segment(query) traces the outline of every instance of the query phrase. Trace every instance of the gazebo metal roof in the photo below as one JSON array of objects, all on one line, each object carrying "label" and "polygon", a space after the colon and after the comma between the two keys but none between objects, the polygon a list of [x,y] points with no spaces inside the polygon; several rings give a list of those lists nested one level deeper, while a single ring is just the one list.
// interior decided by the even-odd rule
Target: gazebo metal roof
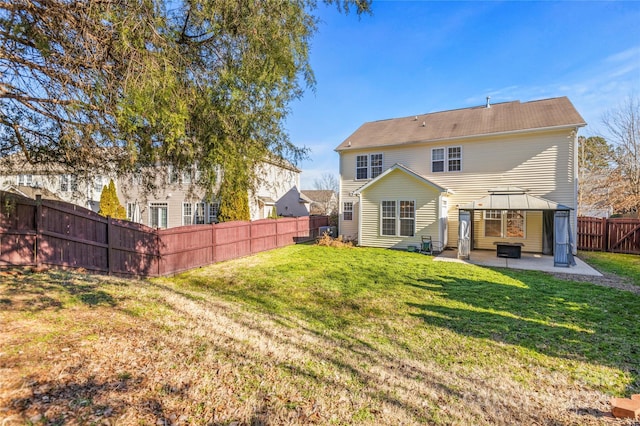
[{"label": "gazebo metal roof", "polygon": [[572,208],[543,198],[530,195],[525,193],[526,191],[520,188],[512,187],[507,187],[490,190],[490,194],[478,200],[459,206],[459,210],[534,210],[539,211],[543,210],[564,211],[573,210]]}]

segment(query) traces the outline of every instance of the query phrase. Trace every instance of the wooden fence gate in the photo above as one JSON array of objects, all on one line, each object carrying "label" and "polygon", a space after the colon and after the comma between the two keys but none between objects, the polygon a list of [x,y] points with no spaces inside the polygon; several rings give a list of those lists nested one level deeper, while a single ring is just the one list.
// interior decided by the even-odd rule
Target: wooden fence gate
[{"label": "wooden fence gate", "polygon": [[578,217],[578,250],[603,251],[619,253],[636,254],[640,254],[640,219],[626,218],[608,218]]}]

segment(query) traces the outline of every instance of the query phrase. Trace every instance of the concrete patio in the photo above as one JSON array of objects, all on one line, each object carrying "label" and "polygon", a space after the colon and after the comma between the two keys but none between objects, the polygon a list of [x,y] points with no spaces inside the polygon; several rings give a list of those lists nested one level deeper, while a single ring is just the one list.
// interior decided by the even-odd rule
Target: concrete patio
[{"label": "concrete patio", "polygon": [[519,259],[497,257],[495,250],[475,250],[471,251],[469,260],[457,259],[457,250],[452,249],[446,250],[434,257],[434,261],[454,262],[472,264],[480,266],[501,267],[513,269],[532,270],[547,272],[594,276],[602,276],[602,274],[584,262],[575,256],[576,266],[566,267],[554,267],[554,257],[535,253],[523,253]]}]

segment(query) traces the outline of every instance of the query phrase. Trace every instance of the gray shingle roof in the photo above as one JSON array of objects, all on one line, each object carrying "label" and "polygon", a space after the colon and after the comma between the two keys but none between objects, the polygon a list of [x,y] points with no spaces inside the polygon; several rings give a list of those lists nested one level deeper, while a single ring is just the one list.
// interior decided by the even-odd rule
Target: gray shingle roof
[{"label": "gray shingle roof", "polygon": [[398,145],[421,142],[425,142],[522,131],[566,127],[580,127],[587,124],[566,96],[522,103],[518,101],[494,104],[489,107],[483,106],[431,113],[414,116],[370,122],[364,124],[337,147],[336,151],[352,149]]}]

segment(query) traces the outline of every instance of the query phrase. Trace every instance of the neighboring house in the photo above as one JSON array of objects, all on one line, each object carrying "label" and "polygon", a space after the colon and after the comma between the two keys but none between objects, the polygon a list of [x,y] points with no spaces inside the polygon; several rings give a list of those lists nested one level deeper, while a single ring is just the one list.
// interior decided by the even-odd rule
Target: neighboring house
[{"label": "neighboring house", "polygon": [[302,190],[300,193],[310,201],[310,215],[331,215],[338,207],[338,198],[336,193],[332,190]]},{"label": "neighboring house", "polygon": [[[157,191],[147,191],[138,176],[131,175],[114,179],[119,200],[126,210],[128,219],[149,226],[163,228],[194,224],[214,223],[218,221],[218,202],[210,202],[204,199],[205,191],[194,184],[198,177],[196,168],[191,172],[178,174],[168,169],[160,170],[155,174]],[[38,193],[45,198],[55,198],[99,212],[101,192],[104,186],[109,184],[110,177],[99,175],[92,177],[90,182],[75,175],[60,172],[54,167],[44,170],[30,164],[18,154],[9,159],[12,165],[6,170],[13,170],[0,175],[0,189],[14,192],[33,198]],[[254,191],[249,192],[249,204],[251,220],[263,219],[269,217],[274,208],[279,216],[309,216],[309,201],[303,198],[299,192],[300,170],[283,160],[265,162],[257,172],[258,184]]]},{"label": "neighboring house", "polygon": [[576,150],[578,129],[586,124],[569,100],[563,97],[522,103],[516,101],[482,106],[365,123],[335,149],[340,154],[340,198],[339,233],[356,239],[360,245],[391,248],[405,248],[411,245],[420,246],[421,236],[430,236],[444,246],[457,247],[468,254],[469,249],[494,249],[497,242],[522,243],[522,251],[552,253],[556,244],[566,244],[569,236],[575,241],[576,233],[577,161]]},{"label": "neighboring house", "polygon": [[110,178],[106,176],[96,175],[88,182],[73,174],[66,173],[54,167],[50,168],[40,168],[30,164],[20,155],[14,155],[9,159],[10,163],[2,165],[7,169],[0,176],[0,189],[33,198],[38,194],[47,199],[54,199],[72,203],[97,212],[99,208],[100,197],[103,187],[109,183]]},{"label": "neighboring house", "polygon": [[[160,171],[156,175],[156,186],[161,189],[154,191],[148,191],[141,187],[138,179],[134,176],[122,178],[117,186],[119,200],[126,209],[128,219],[153,227],[170,228],[184,225],[218,223],[218,201],[210,201],[205,198],[207,192],[195,184],[198,178],[198,172],[195,168],[191,171],[178,174],[169,170],[167,174]],[[301,198],[299,191],[300,170],[285,161],[280,160],[267,162],[257,171],[258,184],[254,191],[249,192],[249,205],[251,221],[269,217],[275,207],[279,216],[309,216],[307,202]]]}]

